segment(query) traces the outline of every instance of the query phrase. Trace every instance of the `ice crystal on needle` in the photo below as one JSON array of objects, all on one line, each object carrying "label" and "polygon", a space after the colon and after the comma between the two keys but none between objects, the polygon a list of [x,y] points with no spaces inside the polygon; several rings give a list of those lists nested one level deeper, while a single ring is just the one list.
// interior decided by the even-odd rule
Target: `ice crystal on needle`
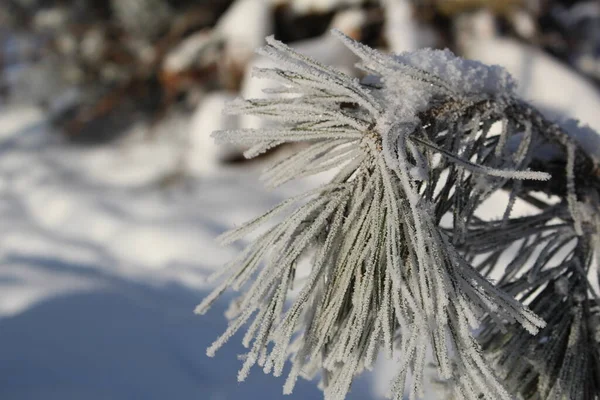
[{"label": "ice crystal on needle", "polygon": [[[457,58],[450,51],[424,50],[397,55],[385,55],[334,31],[362,60],[361,68],[369,75],[362,81],[299,54],[271,37],[259,52],[277,62],[277,67],[256,70],[256,75],[280,82],[270,98],[237,100],[228,111],[255,115],[278,122],[278,127],[258,130],[246,129],[215,132],[216,140],[250,146],[247,156],[253,156],[285,142],[305,142],[303,149],[271,166],[264,174],[266,184],[273,187],[298,177],[334,170],[336,175],[329,183],[284,202],[263,215],[220,237],[224,243],[231,243],[261,226],[260,235],[218,274],[222,281],[195,311],[203,314],[228,287],[242,293],[229,310],[230,327],[207,351],[211,356],[237,331],[246,326],[243,344],[249,349],[238,377],[242,381],[255,363],[277,376],[282,373],[287,359],[292,365],[283,391],[290,393],[298,377],[312,378],[319,372],[326,399],[344,399],[356,374],[371,367],[380,350],[389,357],[396,353],[402,362],[389,392],[400,400],[407,389],[411,400],[423,395],[426,351],[431,347],[440,377],[452,381],[457,394],[462,398],[511,399],[472,333],[487,316],[503,330],[513,322],[533,336],[546,323],[510,294],[494,286],[470,263],[461,248],[477,218],[473,215],[479,204],[496,191],[511,186],[514,198],[523,186],[518,182],[550,180],[548,172],[529,170],[535,163],[534,148],[548,143],[563,147],[571,143],[559,133],[542,125],[540,115],[513,95],[514,82],[503,69]],[[310,275],[302,281],[294,280],[299,259],[312,256]],[[440,227],[441,217],[451,213],[454,225],[449,229]],[[302,287],[288,305],[287,294],[294,283]]]}]

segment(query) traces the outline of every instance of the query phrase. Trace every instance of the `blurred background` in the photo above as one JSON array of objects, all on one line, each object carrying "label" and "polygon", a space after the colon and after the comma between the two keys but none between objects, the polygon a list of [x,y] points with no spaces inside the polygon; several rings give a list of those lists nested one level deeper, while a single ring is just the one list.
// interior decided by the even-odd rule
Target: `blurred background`
[{"label": "blurred background", "polygon": [[[270,34],[322,62],[356,75],[354,56],[327,33],[333,27],[381,51],[398,53],[424,47],[447,48],[464,57],[505,66],[519,82],[519,94],[554,120],[574,118],[600,132],[600,2],[587,0],[172,0],[0,0],[0,398],[9,399],[280,399],[283,381],[254,370],[245,384],[236,383],[242,350],[238,334],[211,360],[204,350],[227,327],[223,314],[231,295],[226,295],[206,317],[194,316],[193,308],[211,288],[205,277],[235,255],[245,244],[221,249],[213,238],[324,178],[316,176],[267,192],[258,180],[262,166],[294,148],[277,148],[256,160],[244,160],[241,148],[214,145],[209,134],[216,129],[261,128],[262,122],[254,118],[223,116],[223,105],[236,97],[260,97],[269,83],[251,78],[251,67],[270,65],[253,52]],[[350,399],[381,399],[393,374],[393,361],[381,361],[373,373],[362,377],[353,385]],[[290,399],[322,399],[315,382],[300,382]]]}]

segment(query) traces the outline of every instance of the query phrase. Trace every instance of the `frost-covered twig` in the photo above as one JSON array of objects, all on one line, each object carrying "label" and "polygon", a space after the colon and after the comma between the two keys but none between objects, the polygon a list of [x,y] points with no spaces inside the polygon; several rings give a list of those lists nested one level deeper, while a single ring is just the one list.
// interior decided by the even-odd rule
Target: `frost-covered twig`
[{"label": "frost-covered twig", "polygon": [[[362,60],[362,68],[372,75],[369,85],[298,53],[270,37],[261,52],[282,66],[260,70],[258,74],[277,80],[281,85],[268,100],[240,100],[229,107],[231,112],[253,114],[282,123],[281,128],[215,132],[217,140],[252,145],[251,156],[285,142],[305,141],[308,146],[264,172],[267,184],[274,186],[298,177],[330,170],[337,171],[331,183],[303,196],[290,200],[225,237],[228,242],[264,225],[274,215],[285,215],[282,221],[267,227],[224,272],[224,280],[196,309],[203,314],[220,294],[230,287],[243,292],[230,309],[230,328],[207,350],[210,356],[249,321],[243,343],[249,349],[238,379],[243,380],[253,365],[258,364],[266,371],[281,375],[287,358],[293,363],[284,390],[291,393],[298,375],[310,378],[320,371],[326,399],[344,399],[355,376],[372,365],[380,349],[389,357],[399,353],[401,364],[391,389],[393,398],[402,398],[410,371],[409,398],[423,396],[426,349],[431,347],[440,376],[453,382],[454,391],[462,398],[512,399],[511,386],[505,386],[472,332],[484,321],[504,333],[512,322],[523,329],[527,338],[546,326],[544,320],[516,298],[530,287],[517,290],[495,287],[484,275],[486,264],[470,262],[489,245],[484,238],[490,227],[510,234],[508,242],[531,234],[540,243],[551,243],[550,253],[565,239],[581,236],[582,230],[563,230],[559,223],[555,229],[560,240],[544,237],[545,223],[559,217],[572,226],[579,218],[574,152],[565,159],[566,170],[546,169],[534,149],[552,145],[567,155],[571,140],[513,94],[514,81],[503,69],[457,58],[449,51],[424,50],[393,56],[382,54],[335,32]],[[540,182],[549,178],[558,179],[570,199],[566,208],[547,208],[537,220],[512,220],[509,213],[516,198],[528,198]],[[474,214],[480,204],[497,190],[509,190],[511,198],[503,221],[488,226]],[[285,305],[300,259],[312,257],[310,274],[289,306]],[[548,279],[545,264],[531,269],[532,280]],[[453,218],[452,229],[442,228],[439,221],[449,213]],[[491,251],[504,245],[497,236],[492,236]]]}]

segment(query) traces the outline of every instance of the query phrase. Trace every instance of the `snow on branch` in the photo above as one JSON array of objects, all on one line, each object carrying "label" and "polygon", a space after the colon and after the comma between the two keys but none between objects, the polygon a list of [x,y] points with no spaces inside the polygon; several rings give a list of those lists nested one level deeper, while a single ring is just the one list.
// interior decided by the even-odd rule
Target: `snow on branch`
[{"label": "snow on branch", "polygon": [[[231,104],[229,112],[255,114],[281,123],[279,128],[214,132],[217,141],[252,145],[251,156],[283,143],[304,142],[306,147],[264,171],[266,184],[275,186],[293,179],[329,170],[336,171],[332,183],[290,200],[222,238],[228,243],[267,223],[269,227],[220,273],[224,280],[195,310],[202,315],[228,287],[242,292],[229,311],[230,327],[207,351],[210,356],[237,331],[248,326],[242,343],[249,349],[238,378],[243,380],[255,364],[279,377],[287,360],[293,363],[283,391],[291,392],[298,377],[311,378],[319,373],[326,399],[344,399],[356,375],[371,367],[380,351],[388,357],[398,354],[402,362],[389,391],[392,397],[400,400],[407,389],[411,400],[423,396],[426,349],[432,349],[440,378],[447,380],[459,398],[512,399],[514,387],[504,384],[504,377],[486,357],[473,329],[482,327],[494,333],[521,329],[515,340],[526,341],[546,326],[546,314],[533,302],[529,308],[519,297],[531,282],[519,280],[527,263],[516,262],[507,269],[506,286],[495,286],[484,275],[495,260],[474,264],[474,256],[489,248],[493,251],[526,236],[539,244],[553,217],[563,218],[564,223],[553,228],[562,239],[576,239],[593,228],[582,222],[578,182],[573,171],[586,166],[589,160],[573,150],[572,141],[556,126],[545,121],[534,109],[514,96],[514,81],[502,68],[460,59],[450,52],[427,49],[390,56],[364,46],[336,31],[336,35],[363,60],[360,68],[372,75],[363,82],[296,52],[271,37],[260,53],[277,61],[279,66],[258,71],[259,76],[275,79],[280,85],[269,99],[241,99]],[[530,192],[540,188],[542,180],[550,192],[568,197],[560,210],[552,209],[536,220],[511,220],[509,212],[516,198],[531,198]],[[504,220],[486,223],[474,214],[480,204],[494,192],[508,190],[511,198]],[[545,145],[556,146],[565,157],[547,166],[537,157],[535,149]],[[300,258],[312,258],[310,275],[301,281],[295,279]],[[551,279],[545,263],[525,273],[534,281]],[[576,315],[568,318],[576,331],[586,310],[581,301]],[[453,227],[443,229],[439,223],[444,215],[453,215]],[[287,305],[288,292],[299,285],[299,292]],[[581,344],[574,330],[568,340]],[[489,229],[508,235],[504,240]]]}]

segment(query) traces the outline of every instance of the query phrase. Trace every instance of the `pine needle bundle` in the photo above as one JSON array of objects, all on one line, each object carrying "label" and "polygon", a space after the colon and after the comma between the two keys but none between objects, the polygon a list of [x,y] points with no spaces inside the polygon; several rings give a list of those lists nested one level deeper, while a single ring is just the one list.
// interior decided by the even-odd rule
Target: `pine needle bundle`
[{"label": "pine needle bundle", "polygon": [[[382,54],[333,31],[361,59],[366,78],[359,80],[315,61],[270,38],[260,53],[276,61],[279,67],[256,70],[256,76],[279,81],[279,86],[269,91],[271,98],[238,100],[227,111],[259,116],[279,123],[278,128],[233,130],[214,133],[217,140],[251,147],[246,154],[250,158],[282,143],[305,142],[303,149],[271,166],[263,175],[266,186],[277,186],[294,179],[333,170],[331,182],[284,202],[259,217],[219,238],[229,244],[258,229],[260,235],[235,259],[215,275],[223,280],[195,310],[202,315],[228,287],[241,292],[228,313],[229,329],[207,350],[210,356],[240,329],[247,328],[242,342],[248,349],[238,379],[245,379],[251,367],[257,364],[267,373],[281,375],[288,358],[292,365],[283,391],[290,394],[298,377],[310,379],[319,374],[326,399],[344,399],[355,376],[370,368],[380,352],[390,358],[395,354],[402,360],[389,392],[393,398],[401,399],[406,389],[411,400],[423,396],[426,353],[431,348],[439,376],[449,382],[459,399],[512,399],[512,390],[483,350],[491,346],[475,334],[477,328],[489,336],[519,328],[517,340],[527,340],[548,325],[534,302],[524,305],[532,282],[522,283],[524,266],[515,267],[521,274],[507,276],[508,287],[495,285],[485,276],[499,256],[492,254],[486,264],[476,257],[507,246],[499,233],[488,240],[484,236],[497,225],[504,231],[513,230],[511,240],[527,235],[542,236],[544,221],[559,217],[574,230],[560,233],[560,238],[581,237],[583,228],[573,172],[576,156],[590,163],[584,154],[575,154],[573,141],[556,125],[548,123],[537,111],[514,95],[515,82],[502,68],[460,59],[448,51],[424,50],[396,55]],[[517,199],[536,199],[530,193],[546,185],[558,188],[562,183],[566,200],[561,209],[549,207],[535,221],[511,219],[511,208]],[[481,203],[500,190],[510,193],[505,217],[500,221],[483,221],[476,212]],[[539,155],[546,157],[554,151],[566,155],[565,169],[548,168]],[[309,277],[301,281],[295,278],[300,260],[311,257]],[[536,280],[547,278],[549,266],[532,268]],[[298,293],[288,303],[288,291],[300,285]],[[442,225],[442,218],[451,218],[451,227]]]},{"label": "pine needle bundle", "polygon": [[[552,170],[557,182],[543,188],[546,196],[540,196],[539,187],[522,186],[512,192],[513,197],[523,197],[536,206],[537,212],[513,218],[506,217],[500,221],[477,221],[466,234],[462,250],[473,258],[482,257],[476,267],[487,275],[500,266],[500,277],[496,286],[525,303],[547,323],[537,335],[532,336],[516,326],[498,326],[485,321],[479,340],[492,361],[498,374],[520,399],[570,399],[593,400],[600,397],[600,306],[597,289],[598,261],[600,221],[596,163],[570,142],[565,153],[554,151],[552,156],[543,160],[548,169]],[[511,246],[516,246],[517,251],[509,251]]]}]

